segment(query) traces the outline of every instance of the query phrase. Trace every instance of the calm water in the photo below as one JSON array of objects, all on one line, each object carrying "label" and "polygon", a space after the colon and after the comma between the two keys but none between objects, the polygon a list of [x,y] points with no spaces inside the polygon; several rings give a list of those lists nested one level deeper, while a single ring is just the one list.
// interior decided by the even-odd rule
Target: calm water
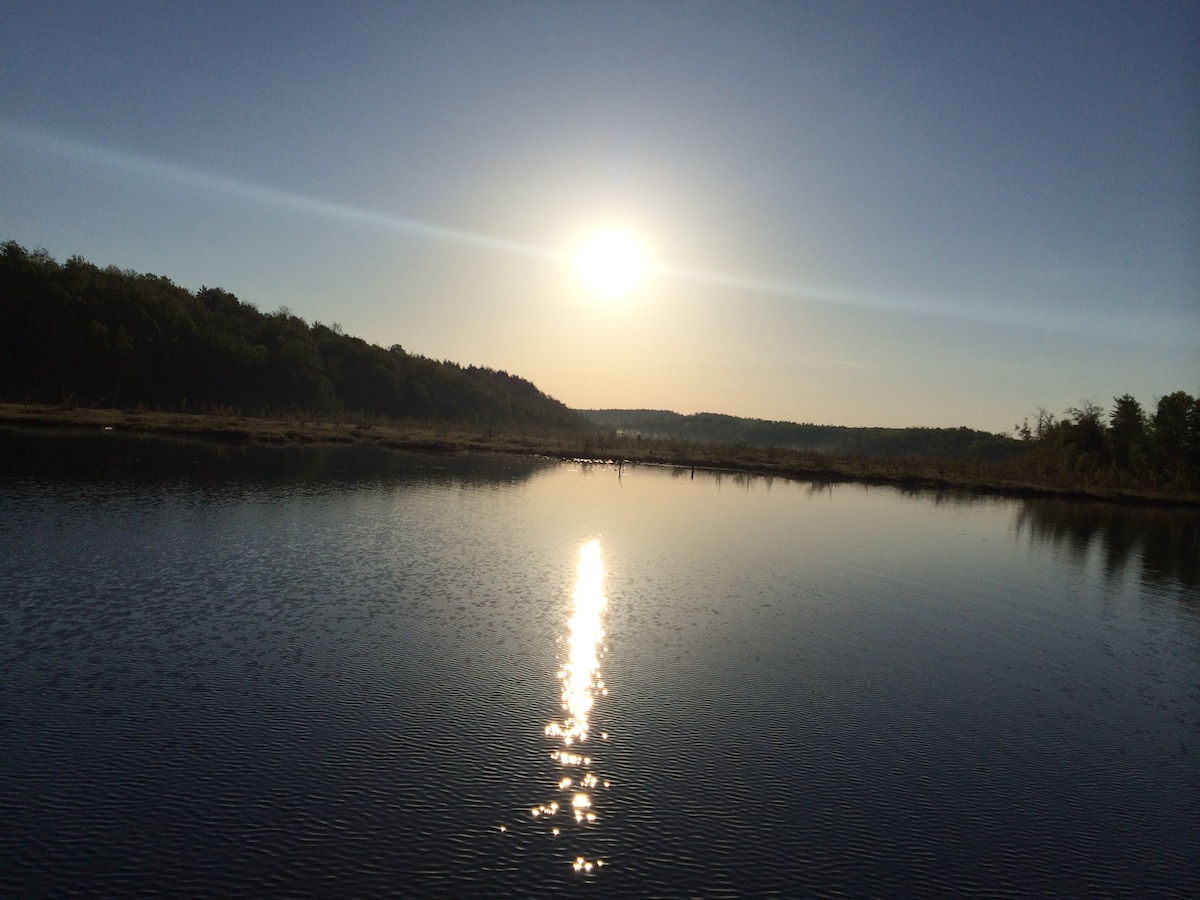
[{"label": "calm water", "polygon": [[47,469],[63,444],[4,451],[0,490],[0,895],[489,896],[559,892],[676,896],[1015,894],[1196,896],[1200,889],[1200,527],[1197,513],[925,494],[665,470],[484,457],[363,459],[359,454],[263,454],[119,444]]}]

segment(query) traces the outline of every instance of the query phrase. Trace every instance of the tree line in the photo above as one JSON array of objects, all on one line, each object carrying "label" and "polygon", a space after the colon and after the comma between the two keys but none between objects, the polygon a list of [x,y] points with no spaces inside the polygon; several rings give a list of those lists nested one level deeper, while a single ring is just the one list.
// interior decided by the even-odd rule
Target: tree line
[{"label": "tree line", "polygon": [[267,315],[223,289],[204,286],[194,293],[160,276],[109,266],[101,268],[75,255],[59,265],[45,250],[28,251],[13,240],[0,245],[0,399],[12,402],[36,402],[205,412],[219,409],[251,414],[363,414],[418,421],[561,430],[590,429],[585,419],[523,379],[506,372],[426,358],[396,344],[386,349],[343,333],[339,325],[310,324],[284,307]]},{"label": "tree line", "polygon": [[1032,424],[1027,419],[1014,430],[1025,446],[1024,460],[1043,476],[1088,481],[1106,480],[1115,485],[1138,485],[1155,488],[1200,490],[1200,399],[1181,390],[1159,397],[1150,411],[1129,393],[1115,398],[1109,411],[1090,401],[1067,410],[1060,418],[1041,408]]}]

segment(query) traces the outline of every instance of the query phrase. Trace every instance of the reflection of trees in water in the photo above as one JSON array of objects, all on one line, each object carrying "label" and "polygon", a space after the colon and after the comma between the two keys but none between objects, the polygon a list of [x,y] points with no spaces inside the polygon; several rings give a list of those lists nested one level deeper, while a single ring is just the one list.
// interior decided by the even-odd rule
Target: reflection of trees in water
[{"label": "reflection of trees in water", "polygon": [[45,432],[0,427],[0,458],[6,459],[6,474],[82,481],[119,479],[154,480],[183,477],[190,481],[223,485],[232,481],[279,485],[299,483],[334,485],[400,480],[436,484],[462,484],[519,485],[556,466],[553,460],[528,457],[510,457],[497,454],[429,454],[389,450],[366,443],[298,445],[233,444],[139,433]]},{"label": "reflection of trees in water", "polygon": [[936,506],[961,507],[978,507],[982,505],[1006,505],[1014,501],[1011,497],[1000,494],[977,493],[969,489],[952,487],[942,488],[933,488],[922,486],[897,485],[893,489],[903,496],[918,499],[932,503]]},{"label": "reflection of trees in water", "polygon": [[1142,578],[1153,582],[1175,581],[1191,587],[1200,586],[1200,511],[1124,506],[1045,499],[1028,499],[1020,502],[1016,512],[1017,534],[1027,533],[1033,538],[1066,551],[1072,559],[1082,564],[1094,543],[1098,543],[1103,555],[1106,572],[1115,575],[1140,562]]}]

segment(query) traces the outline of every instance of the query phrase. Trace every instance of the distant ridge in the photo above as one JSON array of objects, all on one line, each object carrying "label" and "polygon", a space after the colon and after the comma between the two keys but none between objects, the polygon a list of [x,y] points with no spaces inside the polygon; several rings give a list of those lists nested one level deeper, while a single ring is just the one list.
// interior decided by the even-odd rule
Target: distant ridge
[{"label": "distant ridge", "polygon": [[992,434],[967,428],[872,428],[806,424],[739,417],[714,413],[681,414],[665,410],[627,409],[593,410],[578,411],[595,425],[630,436],[648,439],[679,439],[697,442],[820,451],[832,454],[883,457],[920,457],[926,459],[999,461],[1010,458],[1021,451],[1021,442],[1002,434]]}]

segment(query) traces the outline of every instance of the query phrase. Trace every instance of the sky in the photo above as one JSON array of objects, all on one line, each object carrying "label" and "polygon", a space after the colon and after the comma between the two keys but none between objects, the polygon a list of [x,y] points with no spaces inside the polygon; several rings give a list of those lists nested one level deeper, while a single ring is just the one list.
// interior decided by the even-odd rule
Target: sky
[{"label": "sky", "polygon": [[[518,374],[573,408],[649,408],[852,426],[963,426],[1004,432],[1025,418],[1131,393],[1147,406],[1176,389],[1200,394],[1200,4],[1193,2],[560,2],[80,2],[0,0],[0,240],[166,277],[189,289],[220,286],[267,313],[282,307],[380,345]],[[596,230],[616,227],[637,238],[650,268],[628,296],[597,297],[577,275],[573,254]]]}]

